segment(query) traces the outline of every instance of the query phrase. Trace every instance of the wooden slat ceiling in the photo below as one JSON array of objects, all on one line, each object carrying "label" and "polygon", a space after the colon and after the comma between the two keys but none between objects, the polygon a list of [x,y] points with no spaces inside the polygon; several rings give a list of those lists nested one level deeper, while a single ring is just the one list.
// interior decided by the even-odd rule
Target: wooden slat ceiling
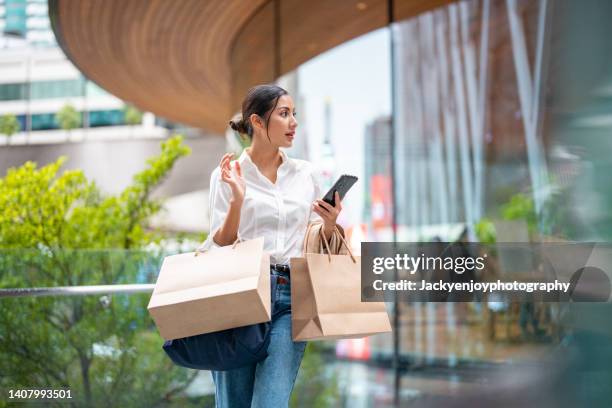
[{"label": "wooden slat ceiling", "polygon": [[[269,82],[323,52],[360,35],[388,25],[388,0],[129,0],[49,0],[49,13],[58,42],[71,60],[87,77],[111,93],[143,109],[172,120],[222,134],[233,111],[238,111],[240,102],[246,90],[255,84]],[[448,3],[453,0],[395,0],[393,18],[399,21]]]}]

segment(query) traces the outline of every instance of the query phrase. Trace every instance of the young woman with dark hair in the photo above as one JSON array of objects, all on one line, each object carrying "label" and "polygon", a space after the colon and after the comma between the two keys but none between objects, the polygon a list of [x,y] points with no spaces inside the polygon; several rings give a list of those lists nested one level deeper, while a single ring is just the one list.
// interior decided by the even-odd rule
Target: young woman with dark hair
[{"label": "young woman with dark hair", "polygon": [[300,256],[308,222],[322,219],[324,235],[329,240],[333,233],[341,207],[340,199],[336,192],[335,208],[320,199],[321,193],[310,162],[290,158],[280,149],[292,146],[298,124],[293,99],[283,88],[275,85],[258,85],[249,90],[242,104],[242,117],[229,122],[231,128],[252,140],[251,146],[243,151],[238,160],[232,161],[232,153],[225,154],[211,176],[210,187],[210,235],[203,245],[202,249],[233,244],[239,235],[243,240],[264,236],[264,250],[271,255],[271,273],[277,279],[276,292],[272,294],[272,306],[271,339],[267,358],[255,365],[228,371],[212,371],[216,389],[216,406],[236,408],[245,407],[280,407],[287,406],[303,355],[306,342],[292,342],[289,259]]}]

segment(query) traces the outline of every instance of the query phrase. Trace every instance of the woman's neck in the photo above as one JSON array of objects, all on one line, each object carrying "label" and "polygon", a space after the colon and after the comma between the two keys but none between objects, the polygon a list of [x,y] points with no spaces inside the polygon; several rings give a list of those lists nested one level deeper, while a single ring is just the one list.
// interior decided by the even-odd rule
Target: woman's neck
[{"label": "woman's neck", "polygon": [[278,147],[261,147],[253,143],[250,147],[246,149],[246,150],[250,157],[252,162],[260,169],[268,169],[273,166],[278,168],[282,162],[282,158]]}]

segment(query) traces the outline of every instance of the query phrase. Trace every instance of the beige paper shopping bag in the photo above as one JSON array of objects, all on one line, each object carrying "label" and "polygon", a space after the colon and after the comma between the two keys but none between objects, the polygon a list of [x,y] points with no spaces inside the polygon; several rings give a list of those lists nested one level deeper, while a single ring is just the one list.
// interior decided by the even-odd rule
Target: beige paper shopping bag
[{"label": "beige paper shopping bag", "polygon": [[231,246],[216,248],[197,254],[193,252],[169,256],[164,259],[148,308],[151,315],[164,339],[168,340],[206,333],[268,321],[271,319],[269,255],[263,251],[264,237],[238,242]]},{"label": "beige paper shopping bag", "polygon": [[[361,257],[353,255],[341,234],[336,231],[349,253],[348,255],[336,255],[330,254],[329,248],[326,244],[327,254],[305,253],[303,258],[291,258],[292,337],[294,341],[339,339],[344,338],[357,338],[391,331],[391,326],[384,302],[361,302]],[[320,238],[326,243],[325,238]]]}]

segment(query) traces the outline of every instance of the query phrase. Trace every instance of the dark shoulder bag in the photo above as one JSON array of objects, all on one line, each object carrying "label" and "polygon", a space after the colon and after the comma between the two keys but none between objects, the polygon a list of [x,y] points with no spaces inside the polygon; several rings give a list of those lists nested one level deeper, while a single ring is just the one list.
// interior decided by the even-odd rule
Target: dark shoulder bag
[{"label": "dark shoulder bag", "polygon": [[[223,371],[242,367],[254,364],[266,358],[270,339],[271,322],[262,323],[245,326],[171,340],[165,341],[163,345],[163,349],[173,362],[180,366],[193,369]],[[272,304],[274,301],[274,297],[276,285],[276,279],[271,277]]]}]

